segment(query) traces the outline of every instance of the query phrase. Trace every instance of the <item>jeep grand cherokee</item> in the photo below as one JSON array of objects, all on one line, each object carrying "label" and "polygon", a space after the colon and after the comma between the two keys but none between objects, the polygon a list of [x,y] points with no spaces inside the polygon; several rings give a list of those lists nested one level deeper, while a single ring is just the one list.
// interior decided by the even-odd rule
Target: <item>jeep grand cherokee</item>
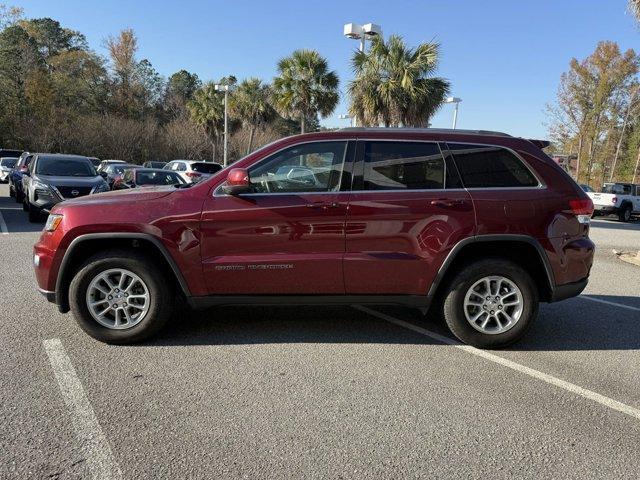
[{"label": "jeep grand cherokee", "polygon": [[56,204],[34,249],[35,272],[41,292],[63,312],[72,311],[79,326],[96,339],[112,343],[130,343],[149,337],[170,320],[177,295],[184,296],[192,307],[201,308],[224,304],[403,304],[443,317],[454,335],[466,343],[487,348],[505,346],[521,338],[536,317],[539,302],[553,302],[577,295],[586,287],[595,248],[588,236],[593,205],[581,188],[541,150],[545,143],[494,132],[422,129],[348,129],[288,137],[264,147],[198,184],[112,192]]}]

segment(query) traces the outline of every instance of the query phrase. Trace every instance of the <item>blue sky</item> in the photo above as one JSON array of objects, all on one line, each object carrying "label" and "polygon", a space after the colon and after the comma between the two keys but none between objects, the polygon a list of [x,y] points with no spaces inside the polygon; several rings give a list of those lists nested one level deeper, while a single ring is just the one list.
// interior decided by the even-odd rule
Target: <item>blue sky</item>
[{"label": "blue sky", "polygon": [[[554,99],[560,74],[566,70],[571,57],[584,58],[600,40],[616,40],[623,49],[639,47],[640,31],[626,12],[626,0],[435,0],[413,1],[394,0],[256,1],[228,1],[68,0],[3,0],[10,4],[23,7],[27,17],[53,17],[66,26],[83,32],[94,50],[105,55],[104,39],[127,27],[135,29],[139,40],[139,58],[148,58],[158,71],[165,76],[183,68],[196,73],[205,80],[232,74],[238,77],[257,76],[270,81],[275,74],[277,60],[298,48],[314,48],[328,59],[331,68],[338,72],[343,92],[351,76],[350,57],[358,42],[342,37],[342,24],[374,22],[382,25],[385,36],[398,33],[411,45],[434,39],[441,43],[442,57],[438,74],[452,82],[452,93],[462,98],[458,127],[500,130],[519,136],[546,137],[544,106]],[[339,108],[322,123],[329,126],[347,126],[348,121],[338,119],[339,113],[346,113],[347,99],[343,94]],[[432,121],[434,127],[450,127],[452,118],[452,105],[445,105]]]}]

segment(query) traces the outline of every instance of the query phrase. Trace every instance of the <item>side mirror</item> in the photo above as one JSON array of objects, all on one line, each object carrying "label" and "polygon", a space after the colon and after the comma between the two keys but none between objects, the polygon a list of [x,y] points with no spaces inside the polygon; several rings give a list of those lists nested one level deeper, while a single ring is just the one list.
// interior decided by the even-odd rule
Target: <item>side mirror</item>
[{"label": "side mirror", "polygon": [[224,192],[229,195],[237,195],[250,192],[252,190],[248,170],[241,168],[233,168],[228,173],[225,185],[223,187]]},{"label": "side mirror", "polygon": [[108,174],[106,172],[102,171],[98,172],[101,177],[106,180],[108,178]]}]

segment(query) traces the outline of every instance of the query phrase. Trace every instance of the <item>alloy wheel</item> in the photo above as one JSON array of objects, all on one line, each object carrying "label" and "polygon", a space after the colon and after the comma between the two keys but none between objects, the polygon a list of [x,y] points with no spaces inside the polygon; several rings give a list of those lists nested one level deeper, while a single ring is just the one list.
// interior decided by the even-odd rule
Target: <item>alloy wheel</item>
[{"label": "alloy wheel", "polygon": [[127,269],[109,269],[98,274],[90,282],[86,295],[86,304],[91,315],[98,323],[107,328],[120,330],[131,328],[141,322],[148,312],[150,305],[150,296],[148,287],[140,277]]},{"label": "alloy wheel", "polygon": [[487,276],[477,281],[468,289],[464,299],[464,313],[467,320],[474,329],[486,334],[501,334],[513,328],[522,316],[524,303],[522,293],[514,282],[503,276]]}]

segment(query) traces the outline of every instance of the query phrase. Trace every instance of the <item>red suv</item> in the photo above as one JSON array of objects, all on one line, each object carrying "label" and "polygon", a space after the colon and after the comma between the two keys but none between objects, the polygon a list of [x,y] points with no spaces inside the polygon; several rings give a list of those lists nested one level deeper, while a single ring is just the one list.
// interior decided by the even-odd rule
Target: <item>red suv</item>
[{"label": "red suv", "polygon": [[443,316],[454,335],[466,343],[487,348],[504,346],[521,338],[536,317],[539,301],[552,302],[578,295],[586,286],[595,248],[588,236],[593,204],[580,187],[540,149],[546,143],[493,132],[425,129],[355,129],[292,136],[265,146],[201,183],[105,193],[56,204],[34,249],[35,272],[41,292],[63,312],[72,310],[79,325],[92,337],[114,344],[139,341],[158,331],[172,316],[172,308],[183,295],[191,307],[202,308],[225,304],[402,304]]}]

